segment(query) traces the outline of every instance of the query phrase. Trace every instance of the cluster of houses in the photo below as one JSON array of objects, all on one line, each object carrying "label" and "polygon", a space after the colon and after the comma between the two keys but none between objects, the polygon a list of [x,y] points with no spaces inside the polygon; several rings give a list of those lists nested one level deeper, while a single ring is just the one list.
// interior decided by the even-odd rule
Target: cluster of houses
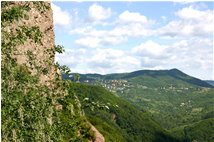
[{"label": "cluster of houses", "polygon": [[112,92],[122,91],[121,92],[122,94],[125,89],[130,87],[130,85],[129,85],[127,80],[102,80],[100,83],[100,85],[104,87]]},{"label": "cluster of houses", "polygon": [[202,89],[204,88],[186,87],[176,87],[172,85],[168,86],[163,86],[159,88],[160,87],[156,88],[150,88],[147,86],[140,84],[134,85],[129,82],[126,80],[118,79],[120,80],[106,80],[100,79],[95,81],[93,80],[94,81],[88,80],[84,80],[84,83],[92,84],[94,85],[98,85],[103,87],[107,89],[112,92],[117,92],[124,93],[125,89],[127,91],[131,89],[133,87],[144,89],[153,89],[157,91],[160,89],[160,90],[169,91],[174,90],[172,91],[181,92],[190,90],[195,89],[202,91],[207,91],[206,89],[208,88]]},{"label": "cluster of houses", "polygon": [[84,83],[89,83],[95,85],[99,85],[107,89],[112,92],[121,91],[123,94],[124,89],[126,89],[130,87],[130,85],[127,80],[104,80],[94,81],[90,82],[89,80],[85,80]]}]

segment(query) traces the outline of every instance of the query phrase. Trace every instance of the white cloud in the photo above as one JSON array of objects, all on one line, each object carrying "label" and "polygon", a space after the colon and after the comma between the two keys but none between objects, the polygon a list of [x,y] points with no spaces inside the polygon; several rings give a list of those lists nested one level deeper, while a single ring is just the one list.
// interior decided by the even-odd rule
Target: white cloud
[{"label": "white cloud", "polygon": [[112,36],[107,36],[103,38],[102,41],[102,42],[104,46],[109,45],[117,45],[126,41],[127,41],[127,38],[126,37],[118,36],[120,37]]},{"label": "white cloud", "polygon": [[140,68],[140,61],[134,57],[133,57],[128,53],[121,50],[107,48],[103,49],[97,48],[92,50],[80,49],[76,49],[70,50],[72,49],[66,49],[66,52],[62,54],[57,54],[55,60],[59,62],[61,64],[65,64],[70,67],[73,72],[86,73],[98,73],[105,74],[109,73],[134,71]]},{"label": "white cloud", "polygon": [[162,46],[150,40],[146,42],[141,44],[138,46],[133,48],[132,51],[134,54],[143,55],[155,56],[159,56],[162,55],[166,47],[164,46]]},{"label": "white cloud", "polygon": [[112,45],[116,45],[124,42],[128,39],[125,36],[117,35],[112,34],[111,31],[103,30],[97,30],[89,26],[87,27],[81,28],[77,28],[71,31],[70,30],[70,34],[78,34],[82,36],[83,36],[75,41],[76,44],[85,47],[95,48],[102,47]]},{"label": "white cloud", "polygon": [[138,57],[141,62],[141,66],[145,69],[163,69],[165,65],[168,62],[166,62],[171,56],[167,51],[169,47],[170,46],[162,45],[161,45],[151,40],[144,42],[139,45],[135,47],[133,47],[131,53],[132,51],[133,56],[134,56]]},{"label": "white cloud", "polygon": [[62,54],[56,54],[55,59],[55,61],[60,63],[62,65],[66,65],[72,68],[75,68],[80,62],[81,64],[82,58],[83,57],[79,55],[83,55],[87,52],[86,51],[85,49],[71,50],[73,49],[65,49],[65,52]]},{"label": "white cloud", "polygon": [[173,44],[172,48],[174,49],[171,53],[172,55],[176,55],[176,56],[172,61],[175,65],[179,66],[180,69],[187,72],[187,73],[195,76],[195,77],[207,79],[212,77],[212,73],[213,55],[212,50],[213,45],[212,40],[208,39],[193,38],[188,40],[183,40],[177,43]]},{"label": "white cloud", "polygon": [[123,25],[119,25],[112,30],[108,32],[112,35],[119,36],[137,37],[146,36],[149,36],[153,34],[152,30],[139,23],[130,23],[132,24]]},{"label": "white cloud", "polygon": [[119,15],[119,24],[120,22],[123,23],[138,23],[147,24],[148,22],[147,17],[143,15],[139,14],[141,13],[133,12],[125,11]]},{"label": "white cloud", "polygon": [[180,10],[176,13],[179,17],[183,19],[188,19],[186,20],[190,19],[197,20],[202,20],[200,19],[207,15],[207,13],[203,11],[200,11],[195,9],[191,6],[188,7],[186,7]]},{"label": "white cloud", "polygon": [[84,36],[102,37],[106,36],[117,37],[122,37],[120,36],[127,37],[134,37],[147,36],[151,36],[154,32],[150,29],[139,23],[129,23],[131,24],[123,25],[118,25],[113,28],[114,29],[106,30],[97,30],[94,28],[90,26],[83,27],[81,28],[77,28],[70,31],[70,34],[78,34]]},{"label": "white cloud", "polygon": [[100,39],[96,37],[84,37],[86,38],[81,38],[75,41],[75,43],[81,46],[86,47],[96,48],[97,47],[100,45]]},{"label": "white cloud", "polygon": [[75,43],[81,46],[94,48],[107,46],[110,45],[117,45],[122,43],[127,42],[129,37],[136,37],[149,36],[153,34],[153,31],[149,29],[148,29],[141,24],[139,23],[130,23],[132,24],[124,25],[119,25],[110,30],[98,30],[90,26],[83,27],[81,28],[77,28],[70,31],[70,34],[77,34],[81,36],[83,36],[82,37],[76,40]]},{"label": "white cloud", "polygon": [[111,49],[96,49],[93,53],[92,57],[88,62],[89,67],[93,69],[95,73],[96,72],[99,72],[103,74],[116,72],[114,73],[123,72],[132,71],[140,68],[140,61],[136,59],[136,58],[129,55],[130,54],[121,50]]},{"label": "white cloud", "polygon": [[165,26],[159,29],[158,29],[157,33],[160,35],[172,37],[183,36],[187,36],[191,37],[198,36],[209,36],[213,35],[214,30],[213,29],[214,21],[214,16],[213,11],[209,10],[202,11],[200,10],[194,9],[193,6],[189,6],[178,11],[176,14],[178,16],[179,20],[175,20],[170,22]]},{"label": "white cloud", "polygon": [[78,45],[85,47],[95,48],[107,46],[112,45],[116,45],[121,43],[125,41],[126,39],[127,38],[119,37],[109,36],[97,37],[91,36],[93,37],[87,36],[89,37],[84,37],[76,40],[75,43]]},{"label": "white cloud", "polygon": [[71,21],[71,16],[67,11],[63,11],[60,7],[52,3],[51,2],[51,6],[53,11],[53,17],[54,23],[55,25],[64,26],[69,25]]},{"label": "white cloud", "polygon": [[78,34],[84,36],[89,36],[100,37],[105,36],[109,33],[108,32],[107,30],[97,30],[95,29],[91,26],[87,26],[83,27],[79,28],[79,27],[70,31],[69,33],[72,34]]},{"label": "white cloud", "polygon": [[90,6],[88,11],[90,19],[94,21],[104,20],[110,17],[112,13],[110,8],[105,9],[105,8],[95,3],[96,4],[94,4]]}]

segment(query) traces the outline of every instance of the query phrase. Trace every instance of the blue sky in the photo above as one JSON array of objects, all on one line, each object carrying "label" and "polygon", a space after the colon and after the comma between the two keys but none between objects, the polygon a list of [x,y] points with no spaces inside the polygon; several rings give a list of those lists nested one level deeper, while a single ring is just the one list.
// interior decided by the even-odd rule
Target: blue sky
[{"label": "blue sky", "polygon": [[213,16],[213,2],[191,2],[187,3],[181,2],[98,2],[59,2],[52,2],[54,22],[55,40],[57,45],[63,45],[66,49],[64,54],[56,54],[56,61],[61,64],[69,66],[73,72],[86,73],[96,73],[105,74],[112,73],[129,72],[137,70],[148,69],[152,70],[177,68],[190,75],[203,79],[214,79],[213,68]]}]

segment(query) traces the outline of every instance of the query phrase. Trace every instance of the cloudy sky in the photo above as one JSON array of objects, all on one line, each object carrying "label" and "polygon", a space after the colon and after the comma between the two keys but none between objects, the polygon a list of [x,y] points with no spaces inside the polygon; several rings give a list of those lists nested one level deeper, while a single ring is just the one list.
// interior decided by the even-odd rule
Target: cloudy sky
[{"label": "cloudy sky", "polygon": [[66,52],[63,54],[57,54],[56,59],[60,64],[69,66],[73,72],[86,73],[96,73],[105,74],[112,73],[129,72],[137,70],[149,69],[153,70],[162,69],[169,69],[176,68],[192,76],[202,79],[214,79],[213,68],[213,27],[214,23],[213,6],[213,2],[162,2],[52,2],[52,6],[54,19],[56,45],[64,45]]}]

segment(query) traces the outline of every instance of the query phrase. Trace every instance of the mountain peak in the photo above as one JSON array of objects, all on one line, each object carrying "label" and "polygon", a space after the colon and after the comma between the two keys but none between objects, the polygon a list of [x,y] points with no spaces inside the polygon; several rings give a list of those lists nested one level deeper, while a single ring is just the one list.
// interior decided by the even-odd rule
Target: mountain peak
[{"label": "mountain peak", "polygon": [[176,68],[173,68],[168,71],[177,71],[182,72],[180,70]]}]

